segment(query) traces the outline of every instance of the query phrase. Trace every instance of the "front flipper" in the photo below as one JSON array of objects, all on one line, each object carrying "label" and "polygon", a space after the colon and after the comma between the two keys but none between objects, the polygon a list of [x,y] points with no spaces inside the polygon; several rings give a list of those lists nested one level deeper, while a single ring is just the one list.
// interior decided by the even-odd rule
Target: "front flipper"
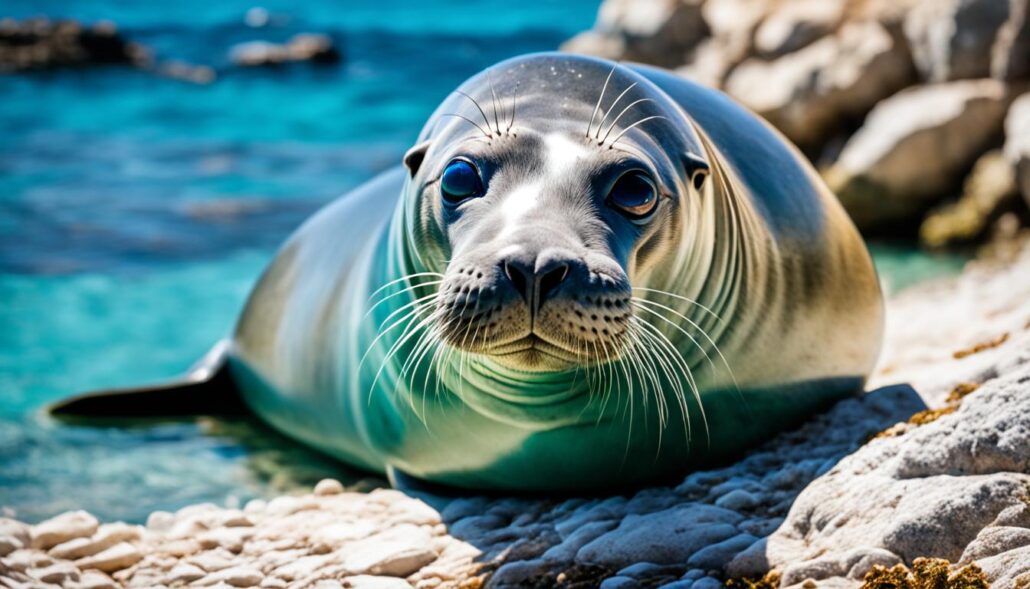
[{"label": "front flipper", "polygon": [[180,380],[144,387],[93,391],[62,400],[48,407],[48,413],[61,419],[94,418],[132,419],[137,418],[181,418],[201,415],[222,416],[245,415],[248,411],[230,375],[226,359],[226,346],[223,342],[216,346]]}]

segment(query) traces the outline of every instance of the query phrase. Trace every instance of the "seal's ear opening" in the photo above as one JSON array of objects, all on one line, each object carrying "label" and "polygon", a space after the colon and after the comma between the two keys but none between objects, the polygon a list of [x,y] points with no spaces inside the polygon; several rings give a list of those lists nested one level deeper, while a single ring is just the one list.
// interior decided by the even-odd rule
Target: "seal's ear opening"
[{"label": "seal's ear opening", "polygon": [[689,152],[684,154],[683,161],[687,176],[694,189],[700,192],[710,172],[709,164],[698,155]]},{"label": "seal's ear opening", "polygon": [[410,176],[414,177],[418,171],[422,163],[430,145],[430,141],[423,141],[408,150],[403,159],[404,164],[409,170]]}]

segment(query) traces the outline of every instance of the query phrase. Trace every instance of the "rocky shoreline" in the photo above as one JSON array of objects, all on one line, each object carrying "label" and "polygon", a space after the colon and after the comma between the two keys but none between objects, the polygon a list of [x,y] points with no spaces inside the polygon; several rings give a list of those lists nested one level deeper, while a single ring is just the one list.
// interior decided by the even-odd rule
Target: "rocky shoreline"
[{"label": "rocky shoreline", "polygon": [[719,88],[767,119],[811,158],[865,234],[917,234],[925,244],[934,247],[980,241],[1001,230],[1030,221],[1030,15],[1029,0],[603,0],[594,28],[569,40],[562,49],[614,59],[650,63],[673,69],[680,75]]},{"label": "rocky shoreline", "polygon": [[251,501],[242,510],[197,504],[174,513],[154,512],[145,526],[99,522],[86,512],[70,512],[31,527],[12,519],[0,519],[0,586],[11,588],[213,587],[322,588],[574,587],[700,589],[720,587],[729,579],[768,577],[761,586],[858,587],[870,573],[870,586],[906,576],[906,566],[956,577],[950,586],[1014,588],[1030,584],[1030,271],[1030,238],[1004,244],[984,260],[972,262],[959,278],[914,287],[889,301],[887,348],[869,394],[843,402],[795,431],[779,436],[732,465],[691,474],[679,486],[644,489],[627,496],[564,499],[411,497],[397,491],[347,492],[335,481],[322,481],[311,494]]}]

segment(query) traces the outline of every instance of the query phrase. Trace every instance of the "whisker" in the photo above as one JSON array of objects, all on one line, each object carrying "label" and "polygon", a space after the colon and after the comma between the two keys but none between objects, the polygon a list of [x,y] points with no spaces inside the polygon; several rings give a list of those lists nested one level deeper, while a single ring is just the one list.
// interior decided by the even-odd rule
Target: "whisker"
[{"label": "whisker", "polygon": [[[490,125],[489,119],[480,104],[473,97],[466,93],[460,90],[455,90],[455,92],[466,98],[472,102],[475,106],[483,118],[484,122],[489,129]],[[487,135],[490,136],[489,132]]]},{"label": "whisker", "polygon": [[653,115],[644,118],[623,129],[621,133],[614,139],[610,145],[609,149],[623,137],[624,135],[637,126],[645,122],[655,119],[661,119],[670,120],[666,117],[661,115]]},{"label": "whisker", "polygon": [[589,122],[585,136],[589,137],[593,122],[599,110],[602,101],[611,78],[619,64],[615,63],[605,80],[605,81]]},{"label": "whisker", "polygon": [[477,128],[481,132],[482,132],[487,139],[492,139],[492,136],[479,125],[470,119],[462,115],[455,113],[445,113],[441,116],[449,116],[459,118],[471,124]]},{"label": "whisker", "polygon": [[642,98],[644,99],[639,99],[631,103],[621,111],[609,126],[603,138],[600,139],[599,144],[603,144],[607,139],[613,129],[624,114],[635,105],[646,102],[656,102],[652,99],[648,98]]},{"label": "whisker", "polygon": [[633,88],[638,84],[635,81],[623,90],[606,110],[605,115],[600,122],[595,134],[595,139],[599,138],[601,128],[604,122],[624,96]]}]

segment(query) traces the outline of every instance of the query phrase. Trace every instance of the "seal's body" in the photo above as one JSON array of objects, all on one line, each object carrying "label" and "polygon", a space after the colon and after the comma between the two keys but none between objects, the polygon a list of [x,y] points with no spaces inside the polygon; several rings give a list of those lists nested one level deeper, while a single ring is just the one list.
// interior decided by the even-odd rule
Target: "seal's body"
[{"label": "seal's body", "polygon": [[[401,166],[332,203],[301,227],[283,246],[251,294],[232,338],[207,368],[223,366],[247,406],[278,430],[356,466],[459,487],[534,491],[592,489],[669,480],[707,461],[735,454],[861,388],[880,351],[883,308],[878,282],[865,246],[844,211],[803,157],[774,130],[720,93],[653,69],[561,54],[540,54],[504,62],[470,80],[440,106]],[[88,412],[91,396],[57,407],[58,412]],[[204,369],[190,387],[219,371]]]}]

